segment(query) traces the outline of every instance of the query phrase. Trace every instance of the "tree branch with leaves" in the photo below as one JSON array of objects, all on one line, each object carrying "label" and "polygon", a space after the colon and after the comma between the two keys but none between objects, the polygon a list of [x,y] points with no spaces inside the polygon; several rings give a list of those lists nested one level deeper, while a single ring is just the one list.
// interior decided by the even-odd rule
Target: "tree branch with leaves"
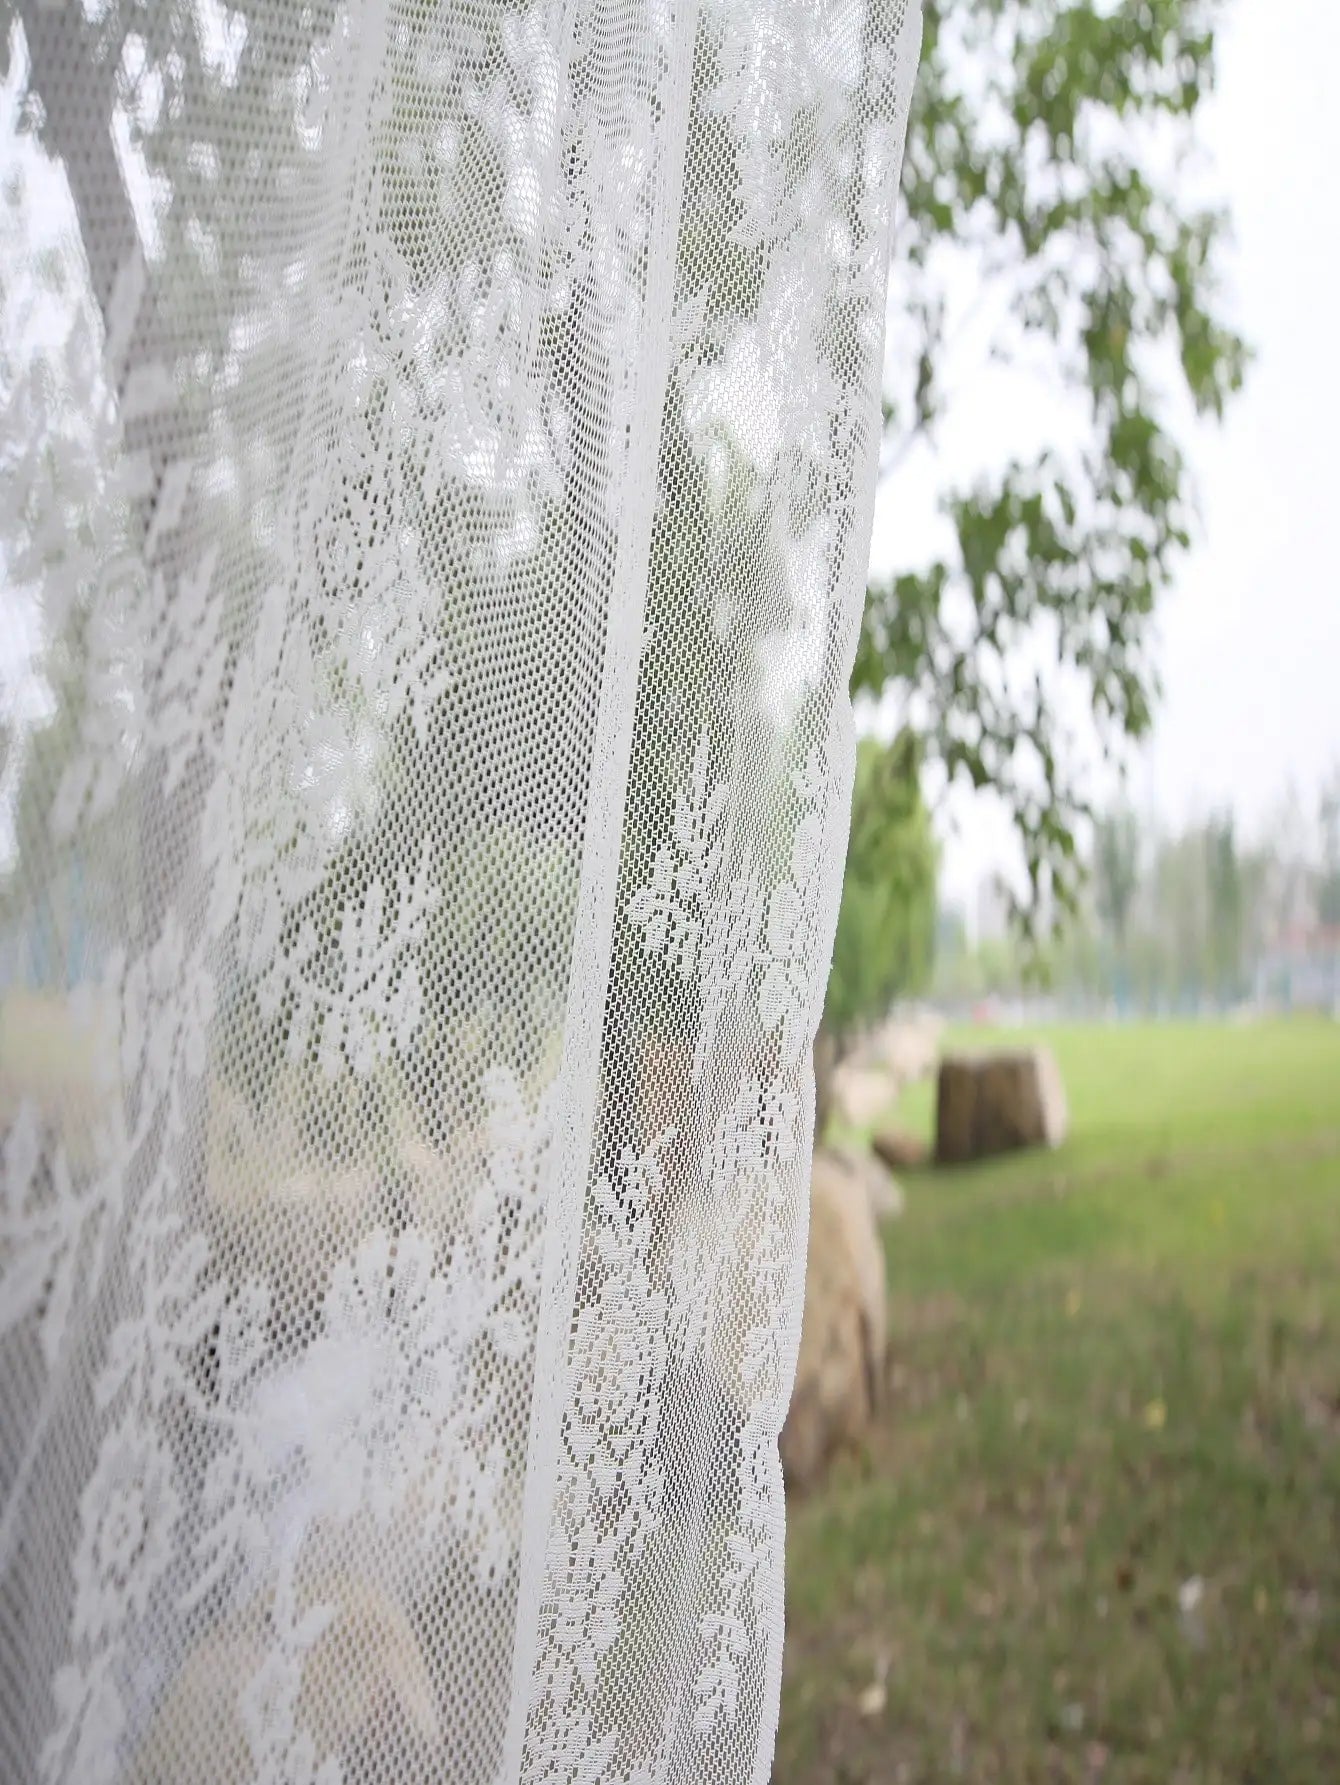
[{"label": "tree branch with leaves", "polygon": [[1084,874],[1077,836],[1091,814],[1089,776],[1057,718],[1058,677],[1079,692],[1105,755],[1148,733],[1158,692],[1152,621],[1193,536],[1193,488],[1176,429],[1186,414],[1221,418],[1243,379],[1249,351],[1222,315],[1219,278],[1228,224],[1223,211],[1187,200],[1201,108],[1213,85],[1220,0],[968,0],[953,8],[927,0],[923,57],[907,151],[896,302],[914,337],[905,375],[886,401],[885,469],[894,474],[916,447],[935,449],[956,402],[948,382],[954,344],[965,318],[992,310],[989,359],[1022,368],[1041,355],[1045,380],[1074,409],[1074,441],[1015,456],[942,493],[946,547],[929,561],[871,584],[852,691],[873,701],[887,695],[949,779],[996,790],[1013,817],[1028,880],[1017,914],[1031,934],[1072,906]]}]

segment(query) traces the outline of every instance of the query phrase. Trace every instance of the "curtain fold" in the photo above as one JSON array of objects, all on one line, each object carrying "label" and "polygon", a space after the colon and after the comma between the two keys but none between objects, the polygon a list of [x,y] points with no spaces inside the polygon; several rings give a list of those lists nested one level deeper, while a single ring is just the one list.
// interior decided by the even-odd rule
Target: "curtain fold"
[{"label": "curtain fold", "polygon": [[18,0],[5,14],[0,284],[0,1163],[0,1776],[57,1785],[406,1785],[410,1780],[654,1785],[767,1778],[781,1684],[783,1500],[777,1449],[800,1333],[813,1098],[810,1062],[840,889],[854,744],[848,694],[873,508],[888,243],[919,29],[912,0],[397,0],[61,6]]}]

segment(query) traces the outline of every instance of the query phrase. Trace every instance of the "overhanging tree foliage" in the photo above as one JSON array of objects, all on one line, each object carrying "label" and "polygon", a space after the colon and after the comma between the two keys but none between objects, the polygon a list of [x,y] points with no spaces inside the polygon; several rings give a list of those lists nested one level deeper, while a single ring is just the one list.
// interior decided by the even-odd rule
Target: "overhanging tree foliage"
[{"label": "overhanging tree foliage", "polygon": [[885,467],[896,468],[915,441],[934,442],[951,405],[944,378],[954,297],[966,287],[1000,300],[991,357],[1009,361],[1043,347],[1056,384],[1075,404],[1077,444],[1017,457],[942,497],[952,542],[939,557],[871,586],[852,688],[859,697],[895,692],[899,711],[922,729],[926,754],[954,776],[1002,795],[1018,828],[1029,884],[1019,912],[1027,928],[1071,905],[1082,875],[1076,834],[1089,810],[1085,778],[1057,725],[1050,674],[1020,667],[1045,658],[1081,689],[1105,751],[1147,732],[1157,688],[1150,622],[1190,537],[1192,489],[1174,430],[1179,411],[1219,417],[1243,379],[1247,350],[1219,313],[1216,275],[1227,222],[1222,212],[1187,202],[1183,174],[1201,105],[1212,86],[1221,0],[926,0],[923,60],[909,135],[896,289],[918,338],[910,374],[886,404]]}]

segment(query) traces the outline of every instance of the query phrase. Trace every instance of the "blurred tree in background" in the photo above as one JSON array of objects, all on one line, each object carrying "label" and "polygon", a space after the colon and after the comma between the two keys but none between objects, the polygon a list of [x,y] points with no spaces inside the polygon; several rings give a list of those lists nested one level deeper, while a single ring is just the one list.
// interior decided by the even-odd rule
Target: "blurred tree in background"
[{"label": "blurred tree in background", "polygon": [[929,815],[919,789],[919,743],[911,732],[903,732],[889,746],[867,737],[859,746],[854,786],[849,850],[823,1021],[839,1050],[860,1027],[885,1013],[896,996],[920,990],[928,980],[933,957],[936,920],[936,859]]},{"label": "blurred tree in background", "polygon": [[1041,987],[1052,1006],[1079,1015],[1114,1008],[1124,1015],[1219,1012],[1248,1002],[1260,1008],[1340,1010],[1340,942],[1333,913],[1340,883],[1340,770],[1332,769],[1312,805],[1290,787],[1245,835],[1233,813],[1221,808],[1170,830],[1122,805],[1099,819],[1093,830],[1088,886],[1053,934],[1036,943],[1022,936],[992,935],[971,948],[953,906],[939,912],[933,988],[937,997],[959,1005],[992,996],[1035,1000]]},{"label": "blurred tree in background", "polygon": [[1210,985],[1220,998],[1236,997],[1241,991],[1245,918],[1244,878],[1232,812],[1212,815],[1205,828],[1204,842],[1207,895],[1207,962]]},{"label": "blurred tree in background", "polygon": [[1140,826],[1135,813],[1126,806],[1096,822],[1094,834],[1093,876],[1098,915],[1120,947],[1125,942],[1132,905],[1139,885],[1140,871]]},{"label": "blurred tree in background", "polygon": [[871,587],[853,682],[854,694],[888,699],[897,723],[919,731],[927,760],[1006,801],[1022,847],[1029,887],[1017,910],[1030,934],[1073,904],[1084,873],[1076,836],[1090,810],[1081,753],[1070,748],[1055,709],[1057,680],[1069,682],[1075,707],[1089,710],[1105,753],[1148,731],[1156,689],[1151,620],[1190,536],[1192,490],[1173,429],[1180,416],[1219,416],[1241,383],[1248,353],[1218,311],[1217,268],[1227,223],[1223,213],[1189,202],[1187,174],[1200,109],[1213,84],[1219,0],[926,0],[924,48],[908,144],[896,278],[897,308],[915,334],[908,378],[886,401],[885,473],[893,473],[920,441],[934,446],[952,407],[946,370],[967,314],[997,313],[986,352],[993,363],[1042,364],[1048,392],[1074,407],[1075,439],[1017,457],[942,495],[946,550]]},{"label": "blurred tree in background", "polygon": [[1326,925],[1340,925],[1340,764],[1331,771],[1323,787],[1319,811],[1321,838],[1321,883],[1318,900],[1320,921]]}]

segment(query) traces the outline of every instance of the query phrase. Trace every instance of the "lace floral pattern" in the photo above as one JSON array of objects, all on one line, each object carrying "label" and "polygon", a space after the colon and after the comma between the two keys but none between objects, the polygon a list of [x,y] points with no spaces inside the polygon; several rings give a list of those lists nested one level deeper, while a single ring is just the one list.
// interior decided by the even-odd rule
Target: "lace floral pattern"
[{"label": "lace floral pattern", "polygon": [[627,1570],[642,1557],[662,1518],[665,1482],[657,1451],[660,1404],[668,1358],[665,1294],[651,1282],[651,1207],[663,1183],[658,1155],[675,1137],[668,1130],[640,1157],[624,1154],[615,1179],[601,1177],[595,1187],[591,1297],[576,1315],[571,1347],[573,1393],[563,1423],[554,1538],[548,1564],[559,1577],[553,1597],[542,1609],[542,1637],[529,1708],[535,1732],[523,1777],[550,1784],[613,1779],[619,1726],[600,1715],[600,1670],[619,1634]]},{"label": "lace floral pattern", "polygon": [[802,1151],[799,1097],[779,1085],[746,1080],[719,1130],[713,1160],[713,1184],[734,1197],[740,1213],[726,1258],[743,1265],[741,1299],[749,1315],[737,1368],[748,1411],[738,1443],[739,1528],[725,1542],[725,1559],[716,1588],[715,1605],[700,1616],[699,1634],[705,1654],[695,1681],[694,1727],[701,1733],[737,1720],[742,1675],[773,1632],[780,1608],[778,1599],[784,1519],[777,1441],[794,1362],[795,1337],[785,1311],[795,1306],[803,1292],[803,1272],[793,1234],[794,1172]]},{"label": "lace floral pattern", "polygon": [[125,1620],[143,1615],[151,1591],[169,1563],[180,1504],[173,1480],[171,1461],[159,1440],[132,1420],[107,1434],[80,1506],[81,1536],[74,1563],[76,1589],[71,1633],[76,1643],[97,1643],[119,1629]]},{"label": "lace floral pattern", "polygon": [[0,1467],[0,1753],[41,1785],[346,1784],[657,1785],[766,1776],[778,1688],[783,1500],[776,1445],[794,1361],[804,1246],[810,1051],[830,948],[851,772],[848,681],[872,496],[885,258],[913,53],[909,0],[661,0],[153,8],[110,0],[96,7],[20,8],[0,101],[13,175],[0,197],[0,540],[8,582],[0,742]]},{"label": "lace floral pattern", "polygon": [[764,899],[757,857],[751,844],[739,845],[729,818],[730,782],[709,779],[709,742],[700,737],[687,783],[675,796],[672,838],[657,849],[649,878],[627,901],[626,916],[641,933],[644,953],[664,960],[681,982],[694,988],[701,1011],[694,1053],[694,1077],[700,1078],[724,1019],[752,990],[757,1017],[766,1031],[777,1033],[783,1062],[793,1066],[814,1034],[827,970],[823,931],[828,912],[822,871],[835,813],[827,811],[834,789],[843,787],[841,738],[834,724],[825,746],[814,745],[790,780],[799,811],[786,874]]},{"label": "lace floral pattern", "polygon": [[325,1300],[322,1332],[282,1382],[273,1384],[261,1417],[266,1426],[300,1432],[306,1467],[331,1516],[346,1520],[366,1503],[376,1518],[385,1519],[399,1509],[412,1485],[424,1475],[434,1451],[436,1432],[450,1405],[458,1359],[453,1346],[453,1310],[447,1282],[435,1270],[431,1242],[413,1229],[393,1238],[378,1228],[361,1243],[354,1257],[336,1264]]},{"label": "lace floral pattern", "polygon": [[59,1358],[77,1298],[96,1291],[104,1260],[108,1227],[117,1210],[122,1181],[117,1150],[110,1142],[103,1143],[101,1172],[90,1182],[73,1168],[62,1146],[45,1151],[39,1113],[31,1100],[21,1104],[5,1140],[0,1188],[4,1211],[0,1280],[5,1288],[0,1305],[0,1327],[17,1326],[36,1313],[43,1361],[49,1370]]}]

